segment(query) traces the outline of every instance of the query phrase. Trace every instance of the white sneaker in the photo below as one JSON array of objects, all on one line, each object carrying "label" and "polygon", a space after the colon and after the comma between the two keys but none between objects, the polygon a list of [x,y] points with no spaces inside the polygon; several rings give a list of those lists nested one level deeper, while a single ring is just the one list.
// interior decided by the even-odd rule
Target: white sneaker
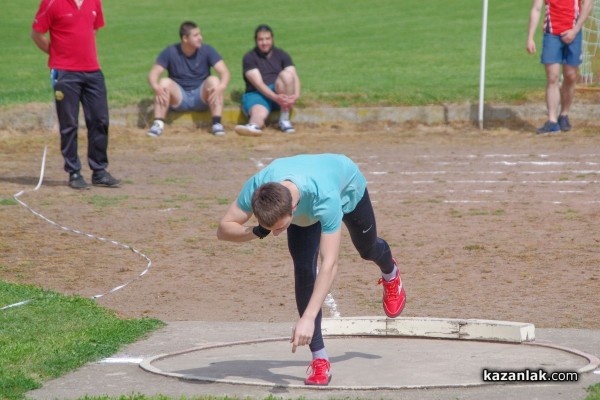
[{"label": "white sneaker", "polygon": [[282,132],[291,134],[295,132],[295,130],[289,120],[280,120],[279,123],[279,127]]},{"label": "white sneaker", "polygon": [[217,136],[221,136],[225,135],[225,131],[223,125],[220,123],[216,123],[212,125],[212,131],[213,135]]},{"label": "white sneaker", "polygon": [[147,133],[147,136],[153,137],[157,137],[161,135],[164,129],[164,125],[163,125],[158,121],[154,121],[153,125],[151,127]]},{"label": "white sneaker", "polygon": [[262,132],[262,131],[257,125],[253,124],[249,123],[251,124],[242,125],[238,125],[235,127],[235,131],[238,135],[245,136],[261,136]]}]

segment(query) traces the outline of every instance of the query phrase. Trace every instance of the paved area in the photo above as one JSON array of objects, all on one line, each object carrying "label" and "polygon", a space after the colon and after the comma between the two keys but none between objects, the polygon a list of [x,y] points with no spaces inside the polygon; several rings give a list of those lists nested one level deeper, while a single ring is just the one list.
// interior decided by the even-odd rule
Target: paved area
[{"label": "paved area", "polygon": [[[328,399],[332,398],[405,399],[585,399],[587,386],[600,382],[600,369],[580,374],[578,382],[556,383],[482,384],[482,370],[486,368],[497,370],[517,370],[574,371],[590,364],[586,358],[571,352],[535,345],[414,338],[368,337],[331,337],[326,340],[332,363],[333,380],[328,388],[307,388],[302,384],[310,355],[307,348],[300,348],[294,355],[286,339],[290,332],[291,323],[264,324],[260,323],[172,322],[146,339],[128,346],[109,359],[87,365],[59,379],[47,382],[42,388],[27,394],[32,399],[73,399],[85,396],[116,396],[136,393],[174,397],[207,395],[262,399],[271,395],[277,398]],[[567,329],[537,329],[535,343],[549,343],[585,353],[596,358],[600,355],[600,331]],[[151,372],[140,368],[140,363],[153,358],[152,366],[167,375]],[[171,373],[185,378],[167,377]],[[168,355],[159,360],[157,355]]]}]

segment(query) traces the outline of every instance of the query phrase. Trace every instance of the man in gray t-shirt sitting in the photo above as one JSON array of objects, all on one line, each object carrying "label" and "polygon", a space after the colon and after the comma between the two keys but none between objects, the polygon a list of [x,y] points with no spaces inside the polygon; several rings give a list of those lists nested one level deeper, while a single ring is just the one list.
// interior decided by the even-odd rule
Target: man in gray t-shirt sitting
[{"label": "man in gray t-shirt sitting", "polygon": [[[147,134],[152,137],[160,136],[164,128],[164,120],[169,110],[178,111],[204,111],[210,109],[212,120],[212,134],[217,135],[224,135],[225,133],[221,120],[224,98],[224,93],[230,80],[230,73],[224,61],[217,51],[211,46],[203,43],[203,39],[199,28],[194,22],[186,21],[181,24],[179,33],[182,42],[166,47],[158,56],[148,75],[148,81],[155,95],[154,102],[154,122]],[[211,67],[218,73],[219,77],[210,74]],[[166,69],[168,77],[159,78]]]}]

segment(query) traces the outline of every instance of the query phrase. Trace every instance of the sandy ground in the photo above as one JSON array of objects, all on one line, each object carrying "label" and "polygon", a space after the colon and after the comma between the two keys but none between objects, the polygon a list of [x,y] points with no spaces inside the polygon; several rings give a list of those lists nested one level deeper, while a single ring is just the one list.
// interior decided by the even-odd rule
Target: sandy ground
[{"label": "sandy ground", "polygon": [[[161,138],[147,138],[144,130],[111,127],[110,171],[124,182],[120,189],[94,188],[81,192],[68,188],[58,145],[58,134],[49,129],[28,132],[0,131],[0,270],[0,278],[9,282],[34,284],[63,293],[84,296],[99,295],[134,279],[130,284],[97,300],[126,317],[153,317],[168,321],[291,321],[296,318],[292,268],[284,235],[244,244],[220,243],[215,236],[216,224],[247,178],[274,158],[301,153],[342,152],[357,161],[367,178],[381,236],[388,240],[400,265],[408,299],[403,316],[494,319],[535,323],[536,327],[600,329],[600,269],[600,135],[598,127],[579,127],[570,133],[540,138],[524,129],[500,127],[481,131],[471,126],[434,126],[379,124],[365,126],[298,126],[298,133],[289,136],[268,128],[262,138],[238,137],[230,125],[227,136],[218,138],[201,129],[170,126]],[[335,312],[342,316],[383,315],[377,267],[359,259],[344,228],[339,274],[331,291],[331,301],[324,307],[325,317]],[[121,246],[63,230],[34,215],[25,207],[6,200],[23,190],[20,200],[55,223],[132,247],[152,261]],[[35,192],[45,144],[48,148],[43,185]],[[80,136],[80,154],[85,155],[85,129]],[[87,166],[81,171],[91,180]]]}]

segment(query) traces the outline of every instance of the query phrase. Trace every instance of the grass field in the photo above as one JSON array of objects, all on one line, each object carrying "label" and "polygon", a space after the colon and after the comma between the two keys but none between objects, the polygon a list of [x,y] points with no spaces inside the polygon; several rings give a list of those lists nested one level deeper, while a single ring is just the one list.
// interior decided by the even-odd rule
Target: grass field
[{"label": "grass field", "polygon": [[[26,391],[40,387],[43,381],[60,376],[86,363],[103,358],[115,353],[122,345],[133,342],[149,332],[164,324],[156,319],[127,320],[116,317],[113,312],[98,306],[92,300],[62,295],[30,286],[10,284],[0,280],[0,307],[27,300],[32,300],[23,306],[0,310],[0,399],[21,399]],[[0,268],[4,267],[0,262]]]},{"label": "grass field", "polygon": [[[341,0],[305,0],[301,2],[286,0],[277,2],[229,0],[221,2],[174,0],[168,3],[158,0],[144,0],[134,3],[104,0],[104,7],[107,26],[98,32],[99,57],[107,80],[111,107],[135,104],[152,96],[145,78],[156,56],[165,46],[179,41],[178,28],[183,19],[196,21],[201,27],[205,42],[214,46],[222,55],[232,74],[227,103],[236,104],[243,87],[240,58],[253,46],[253,29],[262,22],[273,26],[277,45],[289,51],[297,65],[303,86],[302,104],[361,105],[391,105],[478,101],[482,14],[482,2],[473,0],[431,1],[406,0],[400,3],[394,0],[378,0],[366,2],[348,2]],[[537,56],[529,56],[524,49],[530,2],[519,0],[505,0],[489,3],[486,86],[486,100],[491,101],[523,101],[540,93],[544,85],[544,75]],[[31,25],[40,0],[24,0],[5,4],[3,8],[3,22],[0,26],[0,63],[0,105],[46,101],[50,99],[47,56],[37,49],[30,38]]]}]

